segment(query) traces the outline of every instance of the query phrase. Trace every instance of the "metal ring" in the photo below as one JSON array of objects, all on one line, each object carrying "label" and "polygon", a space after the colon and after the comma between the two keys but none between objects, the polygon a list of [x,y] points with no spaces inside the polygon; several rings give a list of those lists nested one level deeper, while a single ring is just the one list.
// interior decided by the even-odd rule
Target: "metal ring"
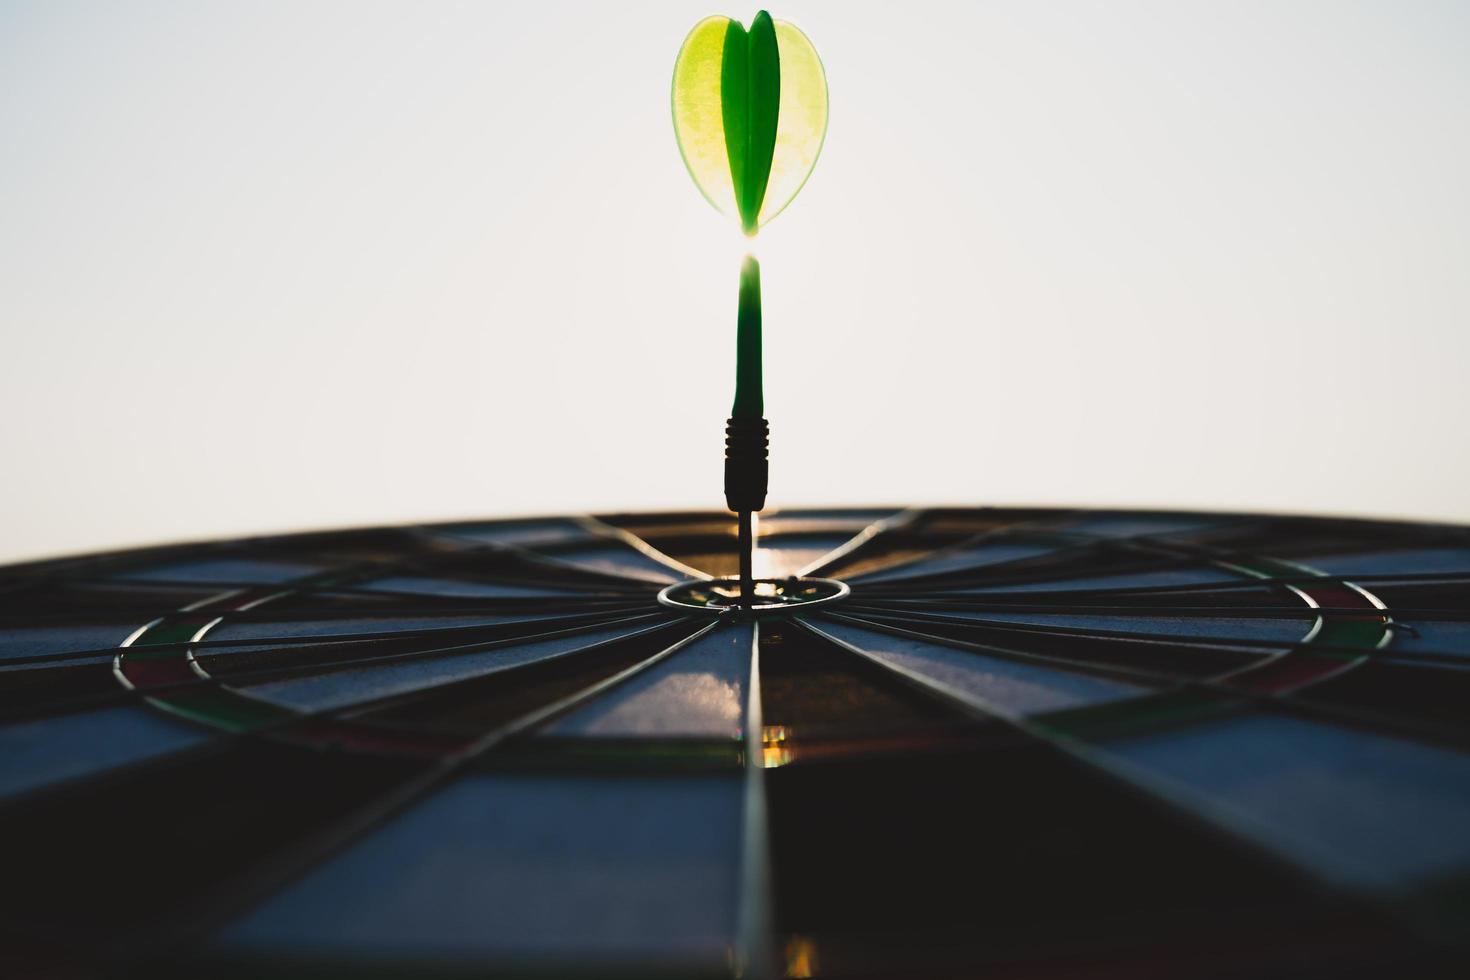
[{"label": "metal ring", "polygon": [[846,583],[831,579],[792,576],[784,579],[768,578],[754,580],[757,601],[746,605],[740,602],[740,581],[735,577],[685,581],[668,586],[659,592],[658,601],[662,604],[679,610],[721,615],[730,614],[774,615],[793,613],[840,600],[851,594]]}]

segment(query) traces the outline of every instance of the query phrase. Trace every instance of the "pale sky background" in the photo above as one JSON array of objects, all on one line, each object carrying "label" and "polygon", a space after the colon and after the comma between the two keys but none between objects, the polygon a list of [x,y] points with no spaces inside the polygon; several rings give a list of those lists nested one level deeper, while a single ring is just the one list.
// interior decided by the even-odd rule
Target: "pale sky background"
[{"label": "pale sky background", "polygon": [[[699,3],[0,3],[0,560],[236,533],[575,510],[721,507],[722,426],[730,404],[739,240],[685,175],[670,129],[668,81],[684,33],[705,13],[755,13]],[[822,161],[794,205],[762,233],[773,505],[935,502],[1137,505],[1470,519],[1470,4],[1445,2],[859,3],[846,0],[773,8],[808,32],[827,64],[833,114]]]}]

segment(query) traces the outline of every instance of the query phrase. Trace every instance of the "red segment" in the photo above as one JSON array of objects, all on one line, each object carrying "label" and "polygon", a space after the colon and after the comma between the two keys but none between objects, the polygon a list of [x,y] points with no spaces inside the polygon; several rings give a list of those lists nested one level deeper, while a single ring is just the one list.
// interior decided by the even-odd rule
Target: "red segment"
[{"label": "red segment", "polygon": [[[1327,611],[1320,612],[1321,626],[1306,647],[1288,652],[1256,668],[1241,672],[1230,679],[1238,688],[1258,694],[1282,694],[1324,680],[1350,668],[1363,659],[1347,651],[1360,650],[1365,657],[1381,640],[1387,627],[1387,616],[1366,595],[1338,581],[1325,580],[1299,586],[1298,590]],[[1332,651],[1319,653],[1311,651],[1311,643],[1319,643]]]},{"label": "red segment", "polygon": [[191,668],[188,661],[181,650],[178,657],[160,660],[154,659],[131,659],[124,656],[120,666],[120,672],[125,679],[136,688],[151,688],[198,683],[201,679]]},{"label": "red segment", "polygon": [[1353,660],[1324,659],[1307,653],[1294,653],[1285,655],[1262,666],[1240,674],[1233,678],[1235,686],[1247,691],[1260,694],[1278,694],[1322,680],[1352,666]]},{"label": "red segment", "polygon": [[1305,585],[1298,585],[1298,589],[1321,606],[1331,608],[1377,610],[1375,606],[1360,592],[1336,581],[1325,581],[1321,584],[1313,583]]}]

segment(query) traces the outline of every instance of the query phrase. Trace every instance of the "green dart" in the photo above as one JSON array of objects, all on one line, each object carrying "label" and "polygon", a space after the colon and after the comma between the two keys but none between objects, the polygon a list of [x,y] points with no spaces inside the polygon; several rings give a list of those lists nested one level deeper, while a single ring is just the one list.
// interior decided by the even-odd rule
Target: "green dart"
[{"label": "green dart", "polygon": [[[814,168],[827,130],[828,96],[825,74],[814,47],[799,29],[760,10],[748,29],[729,17],[711,16],[699,22],[686,38],[675,65],[672,92],[673,125],[684,162],[699,189],[716,209],[738,220],[745,235],[752,237],[791,202]],[[759,264],[748,254],[741,267],[737,324],[735,399],[726,431],[725,493],[728,507],[738,515],[740,541],[740,594],[743,605],[753,602],[752,555],[752,514],[764,508],[767,485],[768,422],[763,418],[762,329]]]}]

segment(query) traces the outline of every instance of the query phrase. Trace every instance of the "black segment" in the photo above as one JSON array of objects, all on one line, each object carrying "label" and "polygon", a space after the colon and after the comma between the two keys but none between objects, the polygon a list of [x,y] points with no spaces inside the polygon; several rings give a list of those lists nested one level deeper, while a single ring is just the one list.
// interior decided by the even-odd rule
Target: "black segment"
[{"label": "black segment", "polygon": [[[228,899],[229,889],[268,857],[302,842],[340,816],[378,796],[413,774],[412,765],[387,759],[302,751],[261,743],[240,743],[111,780],[102,780],[0,812],[0,836],[18,846],[10,847],[0,917],[6,948],[24,959],[69,961],[124,952],[157,939],[162,928],[181,928],[211,902]],[[69,944],[67,937],[87,936],[85,944]]]},{"label": "black segment", "polygon": [[1301,958],[1293,943],[1334,945],[1339,967],[1353,967],[1363,947],[1398,946],[1388,923],[1331,906],[1281,869],[1161,810],[1042,745],[1009,745],[1002,749],[793,765],[767,773],[778,939],[790,958],[802,957],[818,965],[822,975],[893,975],[963,968],[1005,971],[1023,963],[1038,976],[1105,959],[1125,975],[1213,975],[1224,923],[1230,936],[1229,969],[1264,975]]},{"label": "black segment", "polygon": [[351,715],[355,720],[371,724],[449,735],[473,735],[494,729],[539,708],[582,691],[646,659],[697,631],[704,624],[682,621],[575,655],[538,663],[446,687],[413,695]]}]

